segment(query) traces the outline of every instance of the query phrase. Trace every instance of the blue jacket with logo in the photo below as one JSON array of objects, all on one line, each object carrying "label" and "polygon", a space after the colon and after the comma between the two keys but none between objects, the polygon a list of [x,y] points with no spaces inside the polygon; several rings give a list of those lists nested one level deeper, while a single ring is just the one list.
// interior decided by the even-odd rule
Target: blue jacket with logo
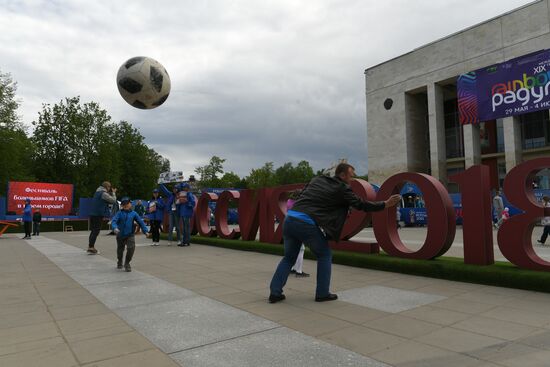
[{"label": "blue jacket with logo", "polygon": [[[162,198],[159,197],[157,200],[151,199],[149,202],[149,206],[147,209],[147,217],[149,220],[153,220],[162,221],[164,217],[164,208],[165,206]],[[152,203],[155,203],[156,209],[154,212],[149,212],[149,208],[150,208]]]},{"label": "blue jacket with logo", "polygon": [[195,205],[196,199],[195,201],[195,196],[190,192],[186,192],[187,203],[178,204],[178,210],[180,217],[186,218],[190,218],[193,216]]},{"label": "blue jacket with logo", "polygon": [[32,208],[30,203],[27,203],[24,208],[23,215],[22,219],[23,219],[24,222],[32,222]]},{"label": "blue jacket with logo", "polygon": [[[177,200],[177,198],[175,194],[167,189],[165,185],[161,184],[159,185],[160,189],[166,197],[164,200],[165,208],[166,213],[171,213],[172,204]],[[176,205],[176,212],[178,210]]]},{"label": "blue jacket with logo", "polygon": [[132,236],[134,233],[134,226],[133,228],[134,221],[139,224],[144,234],[147,234],[147,228],[145,224],[139,215],[131,209],[129,210],[121,210],[116,213],[112,220],[112,229],[114,230],[119,229],[118,237],[124,238]]}]

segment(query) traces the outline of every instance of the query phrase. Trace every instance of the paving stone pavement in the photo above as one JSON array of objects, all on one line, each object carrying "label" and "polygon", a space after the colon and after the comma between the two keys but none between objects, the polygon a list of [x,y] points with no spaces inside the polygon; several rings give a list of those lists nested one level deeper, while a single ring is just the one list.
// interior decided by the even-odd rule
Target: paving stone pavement
[{"label": "paving stone pavement", "polygon": [[102,255],[86,256],[87,232],[49,233],[25,242],[14,235],[0,236],[0,366],[395,366],[550,366],[550,294],[432,279],[337,265],[333,266],[332,289],[342,295],[339,301],[315,304],[313,297],[315,286],[315,261],[305,260],[304,270],[313,275],[309,278],[290,278],[285,290],[288,300],[275,304],[266,303],[269,281],[280,257],[197,245],[182,248],[162,242],[160,247],[148,247],[149,240],[139,235],[132,273],[115,270],[116,245],[113,237],[102,234],[96,243]]}]

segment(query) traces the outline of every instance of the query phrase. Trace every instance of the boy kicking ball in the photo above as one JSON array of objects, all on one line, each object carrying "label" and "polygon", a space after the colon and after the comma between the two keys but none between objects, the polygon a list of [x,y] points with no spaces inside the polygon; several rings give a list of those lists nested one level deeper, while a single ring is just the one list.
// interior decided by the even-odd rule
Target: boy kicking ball
[{"label": "boy kicking ball", "polygon": [[141,218],[132,208],[132,204],[129,198],[125,197],[121,199],[121,210],[113,217],[112,222],[113,231],[116,235],[117,247],[117,269],[123,269],[123,259],[124,249],[126,246],[126,255],[124,263],[124,268],[126,272],[131,272],[131,267],[130,262],[132,259],[135,249],[134,222],[137,222],[141,228],[144,234],[148,236],[147,228]]}]

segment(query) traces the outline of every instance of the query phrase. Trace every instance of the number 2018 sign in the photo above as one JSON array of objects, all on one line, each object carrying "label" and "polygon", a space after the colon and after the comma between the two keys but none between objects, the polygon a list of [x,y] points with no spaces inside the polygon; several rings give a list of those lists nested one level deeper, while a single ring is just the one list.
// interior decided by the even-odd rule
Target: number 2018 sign
[{"label": "number 2018 sign", "polygon": [[[452,245],[456,232],[455,213],[450,196],[443,185],[434,177],[419,173],[400,173],[386,179],[377,194],[368,182],[361,180],[352,181],[352,188],[356,194],[366,200],[386,200],[390,195],[398,193],[405,182],[412,182],[418,186],[425,200],[428,218],[427,235],[424,243],[418,251],[408,250],[399,237],[393,208],[374,213],[368,213],[352,210],[343,230],[340,240],[331,242],[331,246],[335,249],[377,253],[380,247],[391,256],[413,259],[432,259],[444,254]],[[275,226],[275,219],[282,223],[286,214],[285,203],[289,192],[304,185],[288,185],[258,190],[226,191],[219,195],[205,192],[198,201],[193,230],[203,236],[218,236],[231,239],[255,240],[259,228],[261,242],[282,243],[282,225]],[[511,169],[504,181],[503,190],[510,203],[522,211],[502,224],[497,235],[498,246],[503,255],[512,263],[519,267],[534,270],[550,271],[550,263],[537,255],[534,251],[531,236],[535,224],[544,216],[550,216],[550,208],[545,208],[536,201],[531,184],[538,171],[550,167],[550,158],[540,158],[525,162]],[[449,180],[458,184],[462,195],[464,262],[468,264],[489,265],[494,263],[489,167],[481,165],[476,165],[458,174],[451,176]],[[376,238],[377,244],[349,241],[371,221]],[[239,228],[229,230],[227,222],[227,209],[230,201],[238,202]],[[217,201],[217,209],[215,213],[216,230],[209,228],[208,201]]]}]

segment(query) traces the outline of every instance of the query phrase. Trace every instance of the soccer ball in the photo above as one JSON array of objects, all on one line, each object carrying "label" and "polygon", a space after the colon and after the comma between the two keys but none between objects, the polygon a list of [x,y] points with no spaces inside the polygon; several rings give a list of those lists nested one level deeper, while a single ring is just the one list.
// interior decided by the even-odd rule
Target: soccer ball
[{"label": "soccer ball", "polygon": [[134,57],[126,61],[119,69],[117,75],[117,84],[119,92],[125,101],[134,107],[142,109],[153,109],[163,104],[169,96],[171,85],[170,79],[168,74],[164,67],[157,61],[148,57],[138,56],[140,57]]}]

